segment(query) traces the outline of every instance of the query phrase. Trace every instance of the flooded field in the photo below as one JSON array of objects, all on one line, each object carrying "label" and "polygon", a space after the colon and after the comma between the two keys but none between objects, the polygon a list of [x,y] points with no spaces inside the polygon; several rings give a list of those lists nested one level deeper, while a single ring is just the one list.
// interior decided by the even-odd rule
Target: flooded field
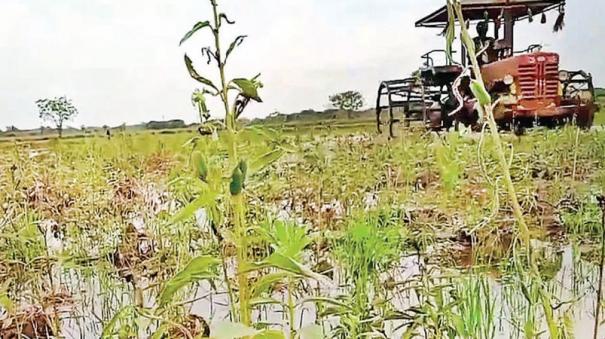
[{"label": "flooded field", "polygon": [[[219,142],[191,142],[191,135],[123,135],[110,140],[98,138],[31,144],[4,144],[1,151],[0,286],[2,338],[59,336],[69,338],[114,337],[262,337],[274,333],[300,338],[405,338],[422,337],[505,338],[548,337],[557,332],[563,338],[593,336],[599,281],[603,225],[597,197],[601,194],[604,181],[605,135],[599,130],[577,133],[575,129],[535,131],[521,138],[505,136],[510,146],[512,176],[532,234],[530,253],[519,239],[517,228],[490,153],[491,141],[481,137],[410,132],[393,141],[348,132],[285,134],[254,128],[244,131],[243,146],[267,159],[278,141],[283,155],[260,166],[251,166],[244,195],[249,228],[237,237],[222,213],[231,213],[218,196],[206,196],[195,160],[200,154],[217,154],[208,158],[209,176],[221,177],[226,165],[215,151]],[[244,301],[254,327],[243,326],[234,319]],[[246,242],[247,265],[237,265],[242,240]],[[245,284],[248,300],[240,301],[241,284]]]}]

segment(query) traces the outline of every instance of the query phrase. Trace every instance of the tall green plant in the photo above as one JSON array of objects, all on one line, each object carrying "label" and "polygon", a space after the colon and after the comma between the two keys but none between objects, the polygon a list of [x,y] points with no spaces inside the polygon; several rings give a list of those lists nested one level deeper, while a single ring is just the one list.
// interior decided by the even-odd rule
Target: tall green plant
[{"label": "tall green plant", "polygon": [[523,212],[518,200],[510,172],[510,168],[493,113],[494,108],[490,94],[487,92],[478,61],[475,49],[475,45],[467,28],[463,14],[461,5],[459,0],[447,0],[449,19],[448,30],[446,34],[447,38],[447,50],[451,51],[451,47],[456,34],[450,33],[455,30],[455,24],[456,20],[460,23],[461,39],[468,52],[469,58],[471,62],[474,78],[471,79],[471,89],[479,104],[478,108],[484,119],[486,119],[496,149],[495,151],[504,182],[508,193],[510,202],[518,225],[521,238],[527,248],[530,248],[530,238],[529,229],[523,215]]},{"label": "tall green plant", "polygon": [[461,31],[460,35],[462,42],[466,48],[470,60],[473,75],[470,87],[478,103],[479,112],[487,121],[495,148],[495,153],[501,173],[502,178],[505,184],[522,243],[527,254],[531,277],[535,278],[537,285],[542,285],[540,299],[551,337],[552,338],[560,338],[559,327],[554,318],[550,294],[543,285],[538,268],[533,258],[530,232],[511,177],[510,166],[504,150],[504,146],[499,133],[493,112],[495,104],[486,88],[478,61],[475,46],[467,27],[460,0],[447,0],[447,5],[449,21],[446,33],[447,41],[447,50],[451,52],[451,48],[455,35],[455,24],[457,20]]},{"label": "tall green plant", "polygon": [[[249,259],[248,230],[246,219],[246,206],[245,195],[246,181],[251,173],[278,159],[284,151],[279,148],[260,155],[249,165],[241,151],[247,149],[240,144],[241,135],[236,122],[251,101],[262,102],[257,91],[263,86],[258,79],[259,75],[249,78],[242,77],[231,79],[227,78],[227,67],[229,59],[238,46],[245,40],[245,35],[237,36],[225,50],[222,39],[222,26],[235,24],[225,13],[220,12],[217,0],[209,0],[212,8],[212,16],[209,20],[196,23],[181,39],[180,44],[184,43],[193,36],[202,32],[210,33],[213,43],[213,47],[202,47],[201,56],[205,58],[207,63],[216,66],[217,83],[198,72],[189,56],[185,55],[184,60],[190,76],[201,84],[201,89],[195,92],[194,101],[203,117],[209,117],[210,112],[206,105],[206,96],[218,97],[222,101],[223,111],[223,129],[220,136],[218,148],[206,148],[205,153],[192,159],[202,186],[200,196],[179,214],[178,219],[190,217],[199,207],[208,209],[214,232],[223,250],[225,246],[222,225],[233,227],[230,239],[236,247],[237,270],[236,279],[237,289],[231,285],[226,266],[225,255],[223,251],[223,275],[228,286],[232,307],[232,314],[237,312],[233,306],[235,302],[234,291],[238,290],[237,302],[239,306],[238,312],[232,316],[246,326],[251,326],[250,288],[247,269],[250,265]],[[224,161],[217,161],[214,166],[226,166],[227,168],[211,168],[210,158],[215,158],[221,154],[220,148],[224,149],[227,157]],[[229,179],[224,180],[224,172],[231,173]],[[221,206],[216,201],[227,202]]]}]

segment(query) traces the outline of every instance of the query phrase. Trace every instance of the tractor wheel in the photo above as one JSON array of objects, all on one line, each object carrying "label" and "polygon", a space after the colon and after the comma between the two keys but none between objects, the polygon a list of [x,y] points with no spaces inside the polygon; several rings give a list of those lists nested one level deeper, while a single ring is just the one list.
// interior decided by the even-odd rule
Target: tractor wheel
[{"label": "tractor wheel", "polygon": [[496,121],[498,128],[499,131],[508,132],[512,131],[513,130],[512,125],[512,121],[507,119],[500,119]]},{"label": "tractor wheel", "polygon": [[541,126],[545,127],[549,129],[554,129],[558,127],[559,123],[557,118],[549,117],[542,117],[544,118],[539,118],[538,121],[539,126]]},{"label": "tractor wheel", "polygon": [[589,109],[588,111],[578,113],[576,117],[576,125],[581,128],[584,129],[589,129],[592,127],[594,120],[594,111]]}]

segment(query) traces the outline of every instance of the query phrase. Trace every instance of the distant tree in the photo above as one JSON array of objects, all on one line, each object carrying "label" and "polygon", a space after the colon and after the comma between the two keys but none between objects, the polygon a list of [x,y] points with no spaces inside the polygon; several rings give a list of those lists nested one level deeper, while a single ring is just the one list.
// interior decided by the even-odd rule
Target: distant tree
[{"label": "distant tree", "polygon": [[68,121],[78,114],[78,111],[71,101],[64,96],[59,98],[49,99],[42,99],[35,101],[39,109],[39,117],[44,120],[49,122],[54,123],[59,133],[59,137],[62,137],[63,125],[65,121]]},{"label": "distant tree", "polygon": [[340,93],[328,97],[333,107],[343,110],[347,112],[347,116],[350,120],[352,117],[352,112],[360,109],[364,104],[364,99],[361,93],[357,91],[348,91]]},{"label": "distant tree", "polygon": [[171,129],[185,128],[187,127],[186,123],[182,120],[176,119],[172,120],[166,121],[151,121],[147,123],[146,122],[145,128],[150,130],[154,130]]}]

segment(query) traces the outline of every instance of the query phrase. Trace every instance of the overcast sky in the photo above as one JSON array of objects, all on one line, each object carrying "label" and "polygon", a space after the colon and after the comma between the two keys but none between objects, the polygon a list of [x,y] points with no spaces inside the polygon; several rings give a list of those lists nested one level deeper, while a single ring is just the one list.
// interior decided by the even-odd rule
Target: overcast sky
[{"label": "overcast sky", "polygon": [[[34,101],[40,98],[66,95],[74,101],[81,113],[70,126],[131,123],[172,118],[194,121],[197,117],[189,96],[197,84],[188,75],[182,62],[185,51],[193,58],[200,73],[213,72],[198,57],[200,46],[211,44],[207,35],[200,34],[179,48],[178,41],[195,22],[209,17],[208,0],[0,0],[0,128],[11,125],[23,128],[40,126]],[[229,37],[245,33],[250,37],[235,53],[228,71],[231,77],[252,76],[260,71],[265,87],[261,93],[265,103],[251,105],[246,113],[247,117],[260,117],[276,111],[287,113],[309,108],[325,109],[331,93],[346,90],[360,90],[371,105],[380,80],[404,77],[420,66],[419,56],[428,50],[445,46],[443,39],[437,36],[439,30],[413,28],[415,20],[444,4],[444,0],[221,0],[221,7],[237,24],[227,32]],[[584,68],[592,72],[597,85],[605,85],[605,19],[605,0],[568,0],[565,30],[553,35],[552,27],[556,14],[550,14],[547,26],[537,22],[517,26],[517,46],[540,43],[561,54],[562,68]],[[216,114],[220,107],[211,105]]]}]

